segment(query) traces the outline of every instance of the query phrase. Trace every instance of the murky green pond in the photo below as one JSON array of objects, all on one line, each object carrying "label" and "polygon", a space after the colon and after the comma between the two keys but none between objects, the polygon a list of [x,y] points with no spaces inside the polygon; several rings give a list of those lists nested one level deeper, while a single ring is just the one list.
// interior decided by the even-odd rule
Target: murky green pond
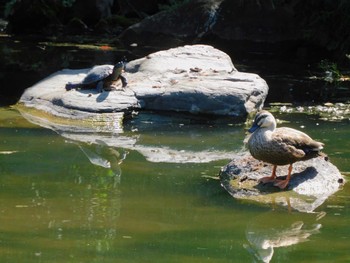
[{"label": "murky green pond", "polygon": [[[29,122],[16,109],[2,108],[0,112],[0,262],[252,262],[261,260],[275,262],[350,262],[350,187],[347,183],[343,189],[332,196],[316,209],[316,213],[309,214],[286,210],[277,206],[264,206],[251,202],[235,200],[223,190],[217,178],[219,169],[229,161],[230,156],[243,147],[244,125],[218,124],[206,124],[172,121],[154,126],[150,122],[141,129],[130,127],[122,134],[119,147],[98,146],[65,137]],[[350,172],[349,118],[338,121],[321,120],[318,115],[284,113],[277,116],[289,126],[302,129],[313,137],[326,143],[326,152],[334,164],[344,173]]]},{"label": "murky green pond", "polygon": [[[0,108],[0,262],[199,262],[350,262],[350,188],[349,184],[328,199],[311,214],[291,211],[276,205],[268,206],[246,201],[234,200],[221,186],[217,176],[221,167],[227,164],[232,156],[242,149],[245,135],[244,125],[234,125],[225,120],[219,124],[206,124],[196,121],[192,122],[179,118],[164,118],[155,124],[151,115],[146,115],[138,121],[128,124],[123,134],[101,136],[97,141],[93,135],[80,136],[58,133],[30,122],[14,108]],[[8,105],[16,102],[22,89],[64,67],[79,68],[116,61],[125,55],[130,60],[141,55],[131,54],[116,50],[109,51],[100,49],[65,45],[59,47],[45,42],[34,43],[9,37],[1,37],[0,50],[3,58],[0,62],[0,105]],[[267,80],[271,90],[267,102],[281,101],[287,102],[305,100],[321,103],[337,97],[341,101],[347,101],[349,89],[341,85],[335,90],[310,82],[305,74],[306,70],[286,61],[277,65],[263,60],[252,69],[244,66],[245,59],[235,60],[236,54],[230,54],[239,70],[258,73]],[[327,145],[325,151],[332,161],[344,174],[350,174],[349,108],[333,112],[331,117],[294,107],[293,114],[287,106],[277,117],[287,122],[283,125],[301,129]],[[7,87],[9,82],[13,86],[17,94]],[[318,94],[320,90],[325,90],[325,94]]]}]

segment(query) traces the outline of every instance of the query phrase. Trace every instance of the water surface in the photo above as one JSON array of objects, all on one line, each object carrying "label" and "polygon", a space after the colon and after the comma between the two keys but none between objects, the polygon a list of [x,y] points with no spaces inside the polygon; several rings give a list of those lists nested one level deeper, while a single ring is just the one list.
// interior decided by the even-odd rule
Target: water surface
[{"label": "water surface", "polygon": [[[349,262],[350,232],[350,188],[348,184],[310,214],[287,210],[276,205],[262,205],[252,202],[235,200],[221,188],[217,175],[221,167],[227,164],[234,153],[242,149],[246,126],[233,124],[226,120],[218,124],[193,121],[171,117],[155,124],[152,118],[126,125],[125,133],[109,136],[114,146],[98,145],[75,140],[29,122],[15,109],[3,107],[0,111],[0,262],[204,262],[252,262],[256,261],[287,262]],[[16,102],[22,90],[48,75],[63,68],[81,68],[104,63],[112,63],[127,55],[128,60],[141,56],[122,51],[101,49],[101,44],[90,48],[67,43],[58,45],[46,42],[36,42],[8,37],[1,37],[0,48],[3,59],[0,64],[0,105],[8,105]],[[348,100],[348,88],[324,89],[307,78],[313,75],[306,62],[296,65],[286,61],[272,61],[264,59],[251,63],[230,53],[235,65],[239,70],[259,73],[270,85],[269,101],[297,102],[306,99],[310,101]],[[331,160],[345,175],[350,173],[349,118],[326,118],[318,113],[293,113],[285,111],[278,118],[284,121],[283,125],[300,129],[326,144],[325,150]]]},{"label": "water surface", "polygon": [[[99,147],[65,138],[55,132],[30,123],[14,109],[1,108],[0,116],[0,262],[252,262],[259,259],[274,262],[349,262],[350,228],[350,189],[348,185],[331,197],[313,213],[309,214],[292,211],[276,206],[265,206],[251,202],[235,200],[223,190],[217,178],[220,167],[228,163],[229,159],[226,155],[213,161],[201,162],[177,162],[176,158],[158,162],[151,160],[140,151],[121,147]],[[244,125],[191,123],[179,121],[166,123],[162,127],[149,125],[143,129],[130,129],[120,136],[136,138],[137,144],[147,147],[172,149],[178,154],[190,152],[217,152],[233,154],[242,148],[245,134]],[[286,121],[285,125],[303,130],[313,137],[326,143],[326,151],[332,161],[344,174],[350,171],[349,119],[336,122],[322,120],[316,115],[300,114],[279,114],[278,118]],[[117,160],[112,166],[93,163],[95,154],[105,157],[115,156]]]}]

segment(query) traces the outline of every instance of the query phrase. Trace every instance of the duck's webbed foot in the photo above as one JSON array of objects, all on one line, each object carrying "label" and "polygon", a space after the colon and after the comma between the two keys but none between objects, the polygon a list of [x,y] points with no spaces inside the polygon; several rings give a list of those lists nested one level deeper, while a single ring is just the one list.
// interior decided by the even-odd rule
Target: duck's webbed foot
[{"label": "duck's webbed foot", "polygon": [[275,180],[274,186],[281,188],[279,189],[284,189],[288,186],[291,176],[292,169],[292,165],[291,163],[288,169],[288,174],[286,179],[284,180]]},{"label": "duck's webbed foot", "polygon": [[259,183],[261,183],[265,184],[270,182],[274,182],[276,178],[276,170],[277,166],[275,164],[273,167],[272,175],[267,177],[263,177],[258,180]]},{"label": "duck's webbed foot", "polygon": [[280,188],[281,189],[285,189],[289,183],[289,179],[284,179],[286,180],[275,180],[274,185],[275,186]]},{"label": "duck's webbed foot", "polygon": [[269,177],[263,177],[258,180],[259,183],[263,183],[264,184],[272,182],[275,182],[275,177],[271,176],[267,176]]}]

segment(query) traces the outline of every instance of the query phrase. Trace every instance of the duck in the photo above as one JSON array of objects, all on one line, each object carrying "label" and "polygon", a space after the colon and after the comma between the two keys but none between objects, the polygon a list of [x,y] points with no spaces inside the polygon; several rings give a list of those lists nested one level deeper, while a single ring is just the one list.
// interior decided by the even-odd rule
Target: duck
[{"label": "duck", "polygon": [[[288,186],[290,180],[293,167],[293,163],[300,161],[304,161],[324,155],[321,151],[324,147],[323,143],[314,140],[308,135],[303,132],[292,128],[284,127],[277,128],[276,120],[270,112],[266,110],[262,110],[256,114],[254,121],[251,127],[248,131],[251,134],[247,142],[247,147],[251,155],[256,159],[273,165],[271,176],[261,178],[259,182],[264,184],[272,182],[274,186],[284,189]],[[277,166],[281,166],[283,165],[289,165],[287,177],[283,180],[277,179],[276,172]]]}]

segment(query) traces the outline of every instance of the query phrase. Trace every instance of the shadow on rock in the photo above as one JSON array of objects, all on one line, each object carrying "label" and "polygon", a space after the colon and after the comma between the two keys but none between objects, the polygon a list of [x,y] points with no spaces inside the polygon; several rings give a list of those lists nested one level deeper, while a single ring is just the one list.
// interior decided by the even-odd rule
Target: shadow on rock
[{"label": "shadow on rock", "polygon": [[97,102],[102,102],[107,99],[107,98],[109,94],[109,92],[102,92],[97,96],[96,101]]},{"label": "shadow on rock", "polygon": [[317,176],[318,172],[315,167],[308,167],[302,172],[298,173],[294,173],[295,180],[291,187],[296,187],[305,182],[309,180],[312,180]]}]

